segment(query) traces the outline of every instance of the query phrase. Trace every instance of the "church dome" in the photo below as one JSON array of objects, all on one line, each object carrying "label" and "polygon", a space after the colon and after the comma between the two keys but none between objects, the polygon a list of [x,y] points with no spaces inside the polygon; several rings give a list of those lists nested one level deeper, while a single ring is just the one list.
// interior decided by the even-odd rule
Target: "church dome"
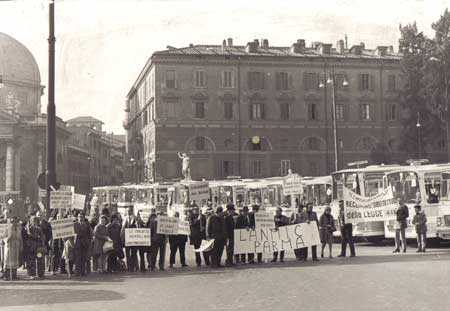
[{"label": "church dome", "polygon": [[0,76],[2,76],[4,82],[11,81],[35,84],[40,84],[41,81],[39,69],[35,59],[29,50],[23,44],[11,37],[5,34],[0,32]]}]

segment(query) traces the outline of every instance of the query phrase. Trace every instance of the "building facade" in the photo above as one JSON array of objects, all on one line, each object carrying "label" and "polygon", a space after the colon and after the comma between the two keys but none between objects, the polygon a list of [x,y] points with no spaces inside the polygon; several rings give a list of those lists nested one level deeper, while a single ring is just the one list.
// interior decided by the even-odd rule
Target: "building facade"
[{"label": "building facade", "polygon": [[[80,168],[79,175],[74,177],[80,181],[79,185],[85,190],[94,187],[108,185],[117,185],[123,183],[124,179],[125,143],[123,136],[104,132],[102,128],[103,122],[95,118],[88,116],[82,116],[71,119],[67,121],[67,129],[71,134],[70,139],[70,146],[74,152],[71,156],[75,166]],[[77,183],[72,183],[76,187]]]},{"label": "building facade", "polygon": [[[304,40],[300,40],[287,47],[270,47],[268,40],[255,40],[244,46],[233,45],[233,40],[229,39],[220,45],[191,45],[179,49],[173,48],[153,53],[127,95],[124,126],[127,132],[127,151],[129,156],[136,160],[140,180],[163,180],[181,177],[181,162],[176,152],[186,152],[191,157],[192,178],[220,179],[228,176],[257,177],[285,175],[289,168],[302,175],[325,175],[335,170],[335,148],[338,155],[337,168],[345,168],[350,161],[369,160],[382,149],[383,154],[389,155],[391,163],[404,161],[398,146],[400,141],[402,110],[399,104],[399,90],[401,86],[400,55],[391,47],[381,46],[368,50],[363,43],[349,47],[340,39],[335,46],[316,42],[307,47]],[[436,157],[446,153],[436,139]],[[333,123],[333,110],[336,117],[336,127]]]}]

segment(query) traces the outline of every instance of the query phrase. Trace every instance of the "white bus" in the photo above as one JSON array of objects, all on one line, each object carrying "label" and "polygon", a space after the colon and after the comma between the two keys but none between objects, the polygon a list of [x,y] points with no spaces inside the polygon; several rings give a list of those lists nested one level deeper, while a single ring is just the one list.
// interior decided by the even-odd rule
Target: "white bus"
[{"label": "white bus", "polygon": [[333,197],[332,184],[332,176],[321,176],[319,177],[302,177],[301,182],[302,182],[303,190],[304,203],[309,202],[313,204],[314,210],[318,216],[322,215],[326,207],[331,205]]},{"label": "white bus", "polygon": [[210,193],[211,197],[211,201],[214,207],[218,206],[222,206],[223,209],[225,209],[227,204],[231,203],[235,205],[236,209],[242,209],[243,205],[246,200],[246,194],[245,183],[239,180],[219,180],[209,182]]},{"label": "white bus", "polygon": [[[401,168],[399,165],[373,165],[363,168],[347,169],[341,170],[332,174],[333,184],[333,190],[332,213],[336,220],[336,222],[339,211],[338,201],[343,199],[343,186],[362,196],[369,197],[374,196],[384,189],[384,184],[383,182],[385,173]],[[353,235],[356,237],[362,237],[371,242],[378,242],[384,239],[385,235],[383,221],[372,221],[374,222],[357,223],[353,225]],[[338,229],[335,233],[336,237],[340,235],[340,232]]]},{"label": "white bus", "polygon": [[[386,173],[386,184],[391,187],[395,198],[400,199],[408,206],[409,210],[408,226],[406,230],[406,238],[416,238],[416,233],[412,220],[415,214],[414,207],[416,204],[420,204],[427,217],[427,238],[437,238],[450,239],[450,230],[445,230],[445,219],[448,219],[450,214],[450,202],[448,196],[448,188],[450,177],[450,164],[432,164],[430,165],[415,165],[405,166],[397,170]],[[395,238],[394,220],[385,221],[385,238]]]}]

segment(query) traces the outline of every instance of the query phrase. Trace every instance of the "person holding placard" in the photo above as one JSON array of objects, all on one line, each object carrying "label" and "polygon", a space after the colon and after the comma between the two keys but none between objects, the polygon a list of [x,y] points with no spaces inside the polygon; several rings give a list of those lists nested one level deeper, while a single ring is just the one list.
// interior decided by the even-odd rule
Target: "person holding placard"
[{"label": "person holding placard", "polygon": [[[252,210],[249,214],[249,225],[252,230],[255,230],[256,225],[255,220],[255,212],[256,214],[259,210],[259,205],[255,204],[253,205],[252,206]],[[254,259],[254,254],[252,253],[250,254],[248,254],[248,260],[249,264],[255,264]],[[262,263],[262,253],[257,253],[257,261],[258,263]]]},{"label": "person holding placard", "polygon": [[226,229],[222,206],[218,206],[215,213],[208,218],[207,222],[206,235],[208,240],[214,239],[214,245],[211,251],[211,267],[216,268],[222,268],[221,259],[223,252],[226,240]]},{"label": "person holding placard", "polygon": [[[291,215],[290,224],[297,224],[306,222],[308,220],[308,216],[304,210],[304,206],[300,203],[298,206],[297,212]],[[299,248],[301,249],[295,249],[294,252],[297,260],[299,260],[299,261],[304,259],[304,248]]]},{"label": "person holding placard", "polygon": [[[127,267],[129,272],[133,272],[138,269],[138,262],[137,257],[138,247],[134,246],[128,246],[130,247],[125,247],[125,251]],[[122,233],[121,231],[122,239],[122,240],[125,245],[125,230],[128,228],[137,228],[138,226],[138,221],[134,213],[133,207],[128,207],[127,213],[129,214],[125,217],[125,218],[122,225]]]},{"label": "person holding placard", "polygon": [[339,212],[338,221],[340,229],[341,235],[341,254],[337,256],[340,257],[346,257],[346,253],[347,245],[348,243],[350,248],[351,257],[355,257],[355,248],[353,238],[353,226],[351,222],[347,222],[345,218],[344,206],[344,202],[343,200],[339,200]]},{"label": "person holding placard", "polygon": [[[175,260],[177,251],[179,251],[180,261],[182,267],[187,267],[185,259],[185,247],[187,240],[187,235],[183,235],[180,234],[176,235],[169,235],[170,255],[170,266],[168,267],[172,268],[175,263]],[[174,213],[174,217],[176,218],[180,218],[179,212],[178,211]]]},{"label": "person holding placard", "polygon": [[[250,217],[248,213],[249,209],[248,210],[248,206],[244,206],[241,211],[240,215],[238,216],[236,220],[235,229],[243,229],[250,230]],[[239,264],[239,263],[244,264],[246,263],[246,254],[239,254],[241,255],[236,255],[236,263]]]},{"label": "person holding placard", "polygon": [[[281,207],[277,207],[275,216],[274,217],[275,229],[278,230],[278,228],[289,225],[289,218],[282,214],[282,209]],[[279,251],[281,252],[274,252],[273,255],[273,260],[270,262],[277,262],[278,257],[278,253],[280,253],[280,262],[283,262],[285,253],[284,251]]]},{"label": "person holding placard", "polygon": [[148,222],[149,222],[149,226],[151,230],[151,271],[154,271],[156,266],[156,259],[159,252],[159,269],[164,272],[166,244],[166,236],[163,234],[158,234],[157,231],[158,222],[157,218],[156,209],[152,208],[150,216]]},{"label": "person holding placard", "polygon": [[[306,209],[307,223],[314,222],[317,224],[317,228],[319,228],[319,221],[317,215],[313,210],[313,204],[309,201],[306,206]],[[317,245],[313,245],[312,247],[311,245],[312,253],[312,257],[313,261],[319,261],[317,257]],[[304,248],[303,255],[303,257],[304,261],[307,261],[308,255],[308,248]]]},{"label": "person holding placard", "polygon": [[[194,246],[194,250],[200,248],[202,240],[206,239],[206,219],[205,215],[201,214],[199,207],[194,207],[191,212],[189,216],[190,227],[191,231],[190,240],[190,244]],[[200,252],[195,252],[196,261],[197,267],[201,266],[202,261]],[[211,265],[208,252],[203,252],[204,261],[207,266]]]}]

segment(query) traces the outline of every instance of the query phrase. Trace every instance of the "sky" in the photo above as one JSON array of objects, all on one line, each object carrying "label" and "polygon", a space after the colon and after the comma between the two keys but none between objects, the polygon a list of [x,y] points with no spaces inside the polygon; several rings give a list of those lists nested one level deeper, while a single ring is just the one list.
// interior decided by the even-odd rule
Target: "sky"
[{"label": "sky", "polygon": [[[429,36],[433,36],[431,26],[450,5],[450,0],[334,0],[307,1],[299,0],[103,0],[55,0],[56,27],[56,95],[57,115],[65,120],[82,115],[91,115],[103,121],[105,130],[119,134],[123,133],[124,105],[127,94],[147,60],[155,51],[164,50],[166,46],[183,47],[191,44],[220,44],[224,38],[233,38],[235,45],[243,45],[254,39],[268,39],[270,45],[289,46],[298,39],[305,39],[308,45],[314,41],[336,44],[347,33],[349,46],[363,41],[369,49],[381,45],[393,45],[397,50],[400,26],[416,21],[419,29]],[[42,84],[47,87],[48,67],[48,0],[0,0],[0,30],[21,42],[32,52],[40,68]],[[47,92],[41,99],[43,110],[47,102]]]}]

